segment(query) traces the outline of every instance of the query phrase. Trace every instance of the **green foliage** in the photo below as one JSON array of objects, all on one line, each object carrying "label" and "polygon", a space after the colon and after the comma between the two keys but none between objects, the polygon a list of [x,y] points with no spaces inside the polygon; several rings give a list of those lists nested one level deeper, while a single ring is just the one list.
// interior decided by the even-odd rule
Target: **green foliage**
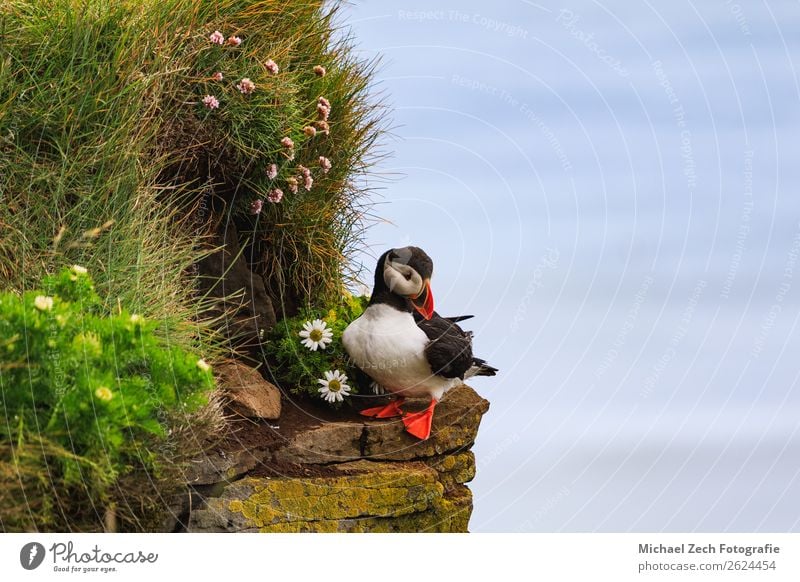
[{"label": "green foliage", "polygon": [[10,293],[0,294],[0,444],[22,445],[28,440],[46,441],[62,453],[53,455],[54,464],[39,469],[43,473],[48,470],[53,489],[81,486],[90,499],[99,504],[107,503],[113,483],[136,466],[157,472],[158,451],[170,428],[206,404],[214,383],[208,364],[176,346],[167,346],[153,334],[157,324],[122,309],[110,316],[104,316],[91,277],[79,266],[44,279],[44,290],[27,292],[21,296]]},{"label": "green foliage", "polygon": [[[291,391],[297,394],[305,394],[315,398],[321,398],[319,380],[325,378],[325,372],[340,371],[347,375],[349,385],[354,393],[358,392],[356,368],[352,365],[341,341],[342,334],[348,325],[362,314],[367,305],[369,298],[365,296],[353,296],[349,294],[341,298],[339,303],[326,309],[304,308],[297,316],[285,319],[277,325],[266,345],[266,355],[275,365],[274,375],[281,383],[291,387]],[[327,328],[332,331],[332,341],[323,348],[314,351],[303,345],[300,334],[306,323],[317,319],[322,320]]]},{"label": "green foliage", "polygon": [[[368,94],[372,65],[355,57],[347,34],[335,28],[336,3],[299,0],[5,0],[0,7],[0,275],[9,288],[23,290],[59,264],[74,262],[91,267],[103,302],[118,300],[163,323],[176,342],[192,347],[197,330],[180,325],[193,316],[191,266],[207,248],[206,237],[220,221],[235,220],[243,239],[253,245],[254,270],[267,276],[276,295],[287,294],[299,303],[335,300],[347,271],[347,256],[359,243],[365,214],[362,176],[375,156],[374,144],[382,133],[383,111]],[[307,138],[302,129],[318,121],[318,97],[330,100],[329,133]],[[310,191],[290,192],[286,181],[298,175],[300,164],[312,170],[314,185]],[[208,37],[215,29],[244,40],[239,47],[212,44]],[[252,94],[241,94],[235,86],[246,76],[257,85]],[[279,205],[265,201],[271,189],[282,188],[285,197]],[[201,105],[204,95],[216,95],[221,107],[212,111]],[[279,141],[285,136],[295,140],[293,161]],[[250,215],[250,203],[256,198],[265,200],[263,213]],[[280,175],[270,181],[265,168],[276,162]],[[318,157],[329,157],[333,168],[324,174]],[[280,66],[276,75],[266,66],[270,58]],[[314,66],[325,65],[327,75],[315,75]],[[222,82],[212,79],[215,72],[224,73]],[[60,243],[53,254],[54,236]]]}]

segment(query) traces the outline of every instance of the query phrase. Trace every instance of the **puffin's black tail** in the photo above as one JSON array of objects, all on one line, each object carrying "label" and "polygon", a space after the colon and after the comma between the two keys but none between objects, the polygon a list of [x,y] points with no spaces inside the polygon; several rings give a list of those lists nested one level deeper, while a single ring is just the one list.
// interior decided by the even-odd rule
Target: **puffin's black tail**
[{"label": "puffin's black tail", "polygon": [[485,360],[478,358],[473,358],[473,366],[468,371],[465,376],[467,377],[478,376],[495,376],[499,370],[487,364]]}]

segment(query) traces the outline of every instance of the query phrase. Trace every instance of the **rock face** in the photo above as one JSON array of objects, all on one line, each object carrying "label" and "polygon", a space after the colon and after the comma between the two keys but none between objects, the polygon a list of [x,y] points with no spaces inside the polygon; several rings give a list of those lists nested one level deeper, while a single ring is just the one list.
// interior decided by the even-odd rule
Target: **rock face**
[{"label": "rock face", "polygon": [[219,451],[191,465],[186,479],[196,488],[200,503],[184,520],[190,532],[244,531],[281,532],[466,532],[472,508],[472,495],[466,485],[475,475],[474,454],[469,450],[474,442],[482,415],[488,410],[488,403],[466,385],[450,392],[437,408],[431,438],[427,441],[419,441],[405,433],[401,422],[364,420],[355,414],[337,422],[327,422],[308,411],[286,406],[279,427],[252,424],[233,434]]},{"label": "rock face", "polygon": [[208,310],[210,316],[220,317],[220,331],[238,351],[257,351],[262,337],[276,324],[276,317],[272,302],[266,290],[263,278],[250,270],[240,245],[237,229],[233,221],[218,225],[218,232],[213,242],[216,250],[198,262],[200,292],[206,297],[216,299],[218,303]]},{"label": "rock face", "polygon": [[[364,458],[398,461],[426,458],[470,447],[474,442],[482,415],[488,410],[488,402],[480,397],[470,388],[463,386],[452,390],[436,409],[430,438],[426,441],[420,441],[407,434],[400,419],[371,421],[326,423],[293,436],[277,454],[279,460],[303,463],[323,463],[340,462]],[[413,403],[405,408],[413,409]]]}]

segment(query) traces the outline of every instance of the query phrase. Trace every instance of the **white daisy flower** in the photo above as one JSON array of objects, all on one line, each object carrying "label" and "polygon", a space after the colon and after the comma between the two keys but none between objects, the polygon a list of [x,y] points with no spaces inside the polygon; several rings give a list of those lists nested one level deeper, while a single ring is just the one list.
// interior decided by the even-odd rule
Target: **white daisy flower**
[{"label": "white daisy flower", "polygon": [[71,267],[70,272],[70,280],[77,281],[79,276],[87,274],[88,272],[86,268],[76,264]]},{"label": "white daisy flower", "polygon": [[332,330],[328,328],[325,322],[320,319],[316,319],[312,322],[308,321],[303,325],[304,329],[299,332],[299,336],[303,339],[301,343],[309,349],[315,352],[318,348],[325,349],[327,345],[332,342]]},{"label": "white daisy flower", "polygon": [[374,394],[379,395],[383,395],[387,393],[386,389],[380,384],[375,381],[372,381],[370,385]]},{"label": "white daisy flower", "polygon": [[346,384],[347,380],[347,376],[338,370],[325,372],[325,379],[319,379],[318,381],[322,386],[319,391],[323,399],[330,403],[343,401],[345,396],[350,396],[350,387]]},{"label": "white daisy flower", "polygon": [[35,297],[34,302],[34,306],[41,311],[48,311],[52,309],[53,305],[53,297],[39,295]]}]

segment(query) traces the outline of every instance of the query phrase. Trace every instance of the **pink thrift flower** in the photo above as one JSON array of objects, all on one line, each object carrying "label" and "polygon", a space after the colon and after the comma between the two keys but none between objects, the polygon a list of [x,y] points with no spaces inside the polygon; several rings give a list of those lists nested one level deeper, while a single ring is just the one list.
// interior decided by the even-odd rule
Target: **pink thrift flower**
[{"label": "pink thrift flower", "polygon": [[277,177],[278,171],[277,165],[273,163],[274,164],[270,164],[267,168],[267,175],[270,180],[274,180]]},{"label": "pink thrift flower", "polygon": [[303,130],[306,136],[310,137],[314,137],[316,135],[317,131],[315,127],[311,126],[307,126],[303,128]]},{"label": "pink thrift flower", "polygon": [[202,102],[205,107],[211,110],[217,109],[220,104],[217,98],[211,95],[207,95],[203,98]]},{"label": "pink thrift flower", "polygon": [[302,176],[304,180],[304,187],[306,190],[310,190],[313,184],[313,178],[309,169],[302,165],[298,165],[298,170]]},{"label": "pink thrift flower", "polygon": [[242,39],[240,37],[236,36],[232,36],[227,39],[227,44],[231,46],[238,46],[242,43]]},{"label": "pink thrift flower", "polygon": [[294,143],[293,141],[289,136],[282,138],[280,143],[281,143],[284,148],[290,149],[294,148]]},{"label": "pink thrift flower", "polygon": [[316,65],[313,69],[314,73],[318,76],[323,78],[326,74],[326,68],[320,65]]},{"label": "pink thrift flower", "polygon": [[223,73],[221,72],[216,72],[212,77],[213,80],[218,82],[223,80]]},{"label": "pink thrift flower", "polygon": [[256,86],[249,78],[243,78],[235,87],[243,94],[250,94],[255,90]]},{"label": "pink thrift flower", "polygon": [[272,74],[274,75],[278,74],[279,70],[279,67],[271,58],[264,63],[265,68]]},{"label": "pink thrift flower", "polygon": [[252,202],[250,206],[250,213],[256,215],[261,213],[263,205],[263,201],[261,199],[257,199]]},{"label": "pink thrift flower", "polygon": [[296,194],[298,190],[298,181],[297,179],[293,177],[288,177],[287,180],[288,189],[294,194]]},{"label": "pink thrift flower", "polygon": [[225,41],[224,35],[220,31],[216,30],[209,36],[210,42],[214,44],[223,45]]},{"label": "pink thrift flower", "polygon": [[330,131],[330,129],[329,125],[327,121],[318,121],[314,123],[316,124],[315,125],[318,130],[326,135],[329,135]]},{"label": "pink thrift flower", "polygon": [[323,173],[327,173],[331,169],[332,165],[330,161],[327,157],[321,156],[319,158],[319,164],[322,169],[323,169]]},{"label": "pink thrift flower", "polygon": [[325,97],[321,96],[318,99],[317,109],[320,121],[327,121],[332,108],[330,102]]},{"label": "pink thrift flower", "polygon": [[276,188],[269,191],[268,197],[269,201],[273,203],[278,203],[282,200],[283,196],[282,190]]}]

